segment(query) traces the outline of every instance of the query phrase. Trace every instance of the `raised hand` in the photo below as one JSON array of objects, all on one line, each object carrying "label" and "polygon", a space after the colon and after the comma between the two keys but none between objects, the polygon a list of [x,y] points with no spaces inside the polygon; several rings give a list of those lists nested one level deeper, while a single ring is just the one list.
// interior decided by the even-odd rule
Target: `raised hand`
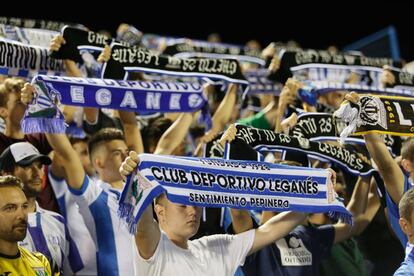
[{"label": "raised hand", "polygon": [[124,161],[121,165],[119,171],[123,179],[125,180],[127,176],[133,172],[136,168],[140,162],[140,160],[137,153],[134,151],[130,151],[129,155]]},{"label": "raised hand", "polygon": [[58,34],[51,40],[50,45],[49,47],[50,51],[59,51],[61,45],[66,44],[66,43],[65,39],[64,39],[62,34]]}]

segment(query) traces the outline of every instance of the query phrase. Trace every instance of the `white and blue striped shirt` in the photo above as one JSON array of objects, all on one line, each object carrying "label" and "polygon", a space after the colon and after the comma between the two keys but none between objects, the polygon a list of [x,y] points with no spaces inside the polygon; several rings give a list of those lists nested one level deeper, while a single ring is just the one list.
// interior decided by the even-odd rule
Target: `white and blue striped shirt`
[{"label": "white and blue striped shirt", "polygon": [[36,202],[36,212],[29,213],[28,218],[28,227],[27,234],[24,240],[18,243],[19,245],[31,251],[35,251],[43,253],[51,263],[52,271],[59,272],[63,269],[65,258],[69,253],[69,242],[66,229],[65,221],[63,217],[57,213],[45,210],[39,207]]},{"label": "white and blue striped shirt", "polygon": [[130,234],[125,224],[119,218],[117,214],[119,204],[119,200],[121,191],[112,188],[109,184],[99,180],[94,182],[86,175],[84,181],[80,190],[69,188],[74,195],[79,206],[79,210],[91,235],[94,240],[98,250],[97,259],[97,267],[98,275],[134,275],[134,264],[137,260],[137,250],[134,235]]},{"label": "white and blue striped shirt", "polygon": [[50,169],[48,173],[49,180],[58,202],[59,208],[66,221],[67,226],[70,237],[75,244],[79,254],[70,254],[69,259],[71,264],[79,264],[76,266],[65,266],[63,273],[65,275],[71,275],[75,273],[78,275],[97,275],[97,269],[96,258],[97,252],[95,244],[91,236],[79,211],[79,207],[75,200],[75,196],[72,195],[64,178],[57,178],[52,175]]}]

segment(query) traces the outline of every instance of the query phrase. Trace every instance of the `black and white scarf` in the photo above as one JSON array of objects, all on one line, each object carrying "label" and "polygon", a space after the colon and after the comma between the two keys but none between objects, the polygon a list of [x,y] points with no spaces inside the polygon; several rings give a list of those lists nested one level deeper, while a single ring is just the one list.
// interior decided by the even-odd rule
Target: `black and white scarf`
[{"label": "black and white scarf", "polygon": [[65,71],[63,62],[50,57],[47,48],[43,47],[28,45],[18,42],[0,38],[0,74],[12,76],[29,77],[40,73],[50,75],[62,75]]},{"label": "black and white scarf", "polygon": [[[365,162],[356,152],[342,147],[323,142],[311,141],[305,138],[299,138],[273,132],[269,130],[259,129],[236,124],[237,130],[237,139],[241,139],[257,151],[262,152],[284,149],[306,153],[311,156],[319,158],[325,161],[330,161],[336,164],[343,169],[354,175],[369,175],[373,170],[370,164]],[[231,144],[225,148],[224,156],[232,156],[237,154],[236,152],[241,150],[236,147],[231,148]]]},{"label": "black and white scarf", "polygon": [[248,85],[248,81],[244,78],[239,64],[236,60],[226,59],[207,59],[203,58],[191,59],[182,59],[169,56],[159,55],[147,49],[135,47],[136,48],[127,47],[113,42],[112,47],[111,57],[109,61],[105,63],[102,69],[102,78],[126,79],[129,72],[137,71],[179,76],[186,76],[204,78],[210,78],[214,80],[223,80],[229,82]]},{"label": "black and white scarf", "polygon": [[235,59],[242,62],[249,62],[258,64],[264,67],[265,61],[261,56],[260,51],[249,48],[236,45],[232,45],[221,43],[213,43],[205,41],[193,40],[189,43],[187,39],[176,40],[175,44],[169,44],[163,52],[164,55],[168,55],[173,56],[179,58],[192,58],[196,57],[211,58],[220,59],[224,58],[229,59]]},{"label": "black and white scarf", "polygon": [[103,49],[106,45],[110,45],[113,40],[105,35],[94,32],[68,26],[65,26],[62,30],[62,35],[66,42],[60,47],[59,51],[53,51],[51,56],[57,59],[70,59],[77,62],[81,63],[82,61],[79,51],[84,50],[91,51],[95,51],[99,54]]},{"label": "black and white scarf", "polygon": [[281,60],[279,69],[276,73],[269,76],[272,79],[276,79],[283,83],[290,77],[291,77],[293,72],[297,72],[311,68],[316,68],[315,66],[328,69],[341,69],[350,71],[357,69],[373,70],[373,68],[377,67],[379,72],[383,65],[387,65],[400,68],[402,65],[401,63],[388,58],[376,58],[342,54],[337,54],[333,55],[326,51],[318,50],[313,50],[300,51],[281,51],[280,56]]},{"label": "black and white scarf", "polygon": [[[336,119],[332,114],[326,113],[318,113],[311,112],[307,113],[303,113],[299,114],[297,123],[294,128],[290,132],[290,136],[309,139],[311,141],[318,141],[322,142],[327,141],[338,141],[339,135],[347,126],[347,124],[341,120]],[[398,156],[401,148],[401,142],[399,138],[388,134],[383,135],[384,142],[393,155]],[[346,137],[344,141],[347,144],[356,144],[365,146],[365,140],[360,136],[356,136],[352,137]]]},{"label": "black and white scarf", "polygon": [[28,28],[45,29],[59,32],[65,25],[73,25],[84,28],[85,27],[79,24],[71,24],[60,22],[47,20],[33,19],[25,19],[13,17],[0,17],[0,24],[12,25],[14,26]]},{"label": "black and white scarf", "polygon": [[410,97],[414,97],[414,91],[412,90],[400,88],[383,88],[376,86],[372,86],[357,84],[352,84],[335,82],[323,81],[312,81],[304,83],[306,84],[303,89],[307,89],[311,91],[316,94],[320,94],[327,93],[334,91],[341,90],[353,91],[363,93],[371,93],[387,95],[401,96]]}]

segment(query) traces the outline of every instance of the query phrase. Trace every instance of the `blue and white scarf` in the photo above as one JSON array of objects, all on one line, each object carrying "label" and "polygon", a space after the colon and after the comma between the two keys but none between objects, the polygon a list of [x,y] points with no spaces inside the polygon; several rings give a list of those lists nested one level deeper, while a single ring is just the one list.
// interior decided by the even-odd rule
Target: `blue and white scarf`
[{"label": "blue and white scarf", "polygon": [[109,108],[128,111],[173,112],[192,112],[201,109],[206,106],[207,102],[203,94],[203,90],[202,86],[192,83],[170,83],[135,81],[129,81],[98,79],[59,77],[37,76],[33,81],[36,91],[36,96],[33,101],[28,107],[25,115],[22,121],[22,129],[24,133],[43,132],[64,133],[64,128],[63,117],[57,107],[57,103],[76,106],[84,106],[102,108]]},{"label": "blue and white scarf", "polygon": [[285,166],[262,162],[248,161],[240,161],[205,158],[187,158],[146,154],[140,154],[140,163],[135,173],[128,177],[120,199],[119,215],[127,221],[131,233],[135,233],[138,221],[143,212],[160,193],[166,192],[168,199],[175,203],[208,207],[228,207],[241,209],[260,210],[286,211],[290,210],[314,213],[327,212],[333,217],[340,218],[349,223],[352,221],[352,216],[336,198],[335,193],[329,179],[329,173],[325,170]]},{"label": "blue and white scarf", "polygon": [[239,64],[236,60],[226,59],[208,59],[204,58],[190,59],[182,59],[169,56],[159,55],[145,48],[132,47],[128,47],[115,43],[111,45],[112,50],[110,60],[104,64],[102,77],[113,79],[127,79],[128,73],[135,71],[149,73],[154,73],[178,76],[186,76],[191,77],[206,78],[234,83],[242,84],[247,86],[248,82],[243,75]]},{"label": "blue and white scarf", "polygon": [[0,74],[12,76],[29,77],[39,74],[56,75],[62,75],[65,71],[64,65],[61,60],[57,60],[50,57],[47,48],[43,47],[28,45],[19,42],[6,39],[0,37]]}]

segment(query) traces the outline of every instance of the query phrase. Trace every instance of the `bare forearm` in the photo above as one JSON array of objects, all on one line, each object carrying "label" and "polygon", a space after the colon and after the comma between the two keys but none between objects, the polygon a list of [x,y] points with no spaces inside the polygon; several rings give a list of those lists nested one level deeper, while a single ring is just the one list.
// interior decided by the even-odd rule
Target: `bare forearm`
[{"label": "bare forearm", "polygon": [[307,215],[305,213],[289,212],[284,212],[279,214],[272,218],[256,230],[254,242],[249,254],[253,253],[274,242],[287,235],[291,231],[306,218]]},{"label": "bare forearm", "polygon": [[349,203],[348,202],[347,208],[352,214],[355,217],[357,217],[365,212],[367,205],[368,198],[368,194],[370,189],[370,183],[371,177],[359,177],[357,182],[355,185],[353,193]]},{"label": "bare forearm", "polygon": [[81,72],[74,61],[66,59],[65,58],[64,62],[66,70],[67,75],[71,77],[83,77]]},{"label": "bare forearm", "polygon": [[154,152],[154,154],[171,154],[183,140],[187,134],[192,122],[193,117],[193,113],[182,113],[179,117],[167,130],[160,139]]},{"label": "bare forearm", "polygon": [[364,138],[366,142],[366,146],[370,154],[370,155],[378,167],[380,171],[386,171],[387,168],[392,166],[392,163],[394,163],[394,161],[391,156],[380,135],[376,134],[365,134]]},{"label": "bare forearm", "polygon": [[372,158],[376,164],[381,175],[384,181],[387,191],[397,205],[402,196],[404,188],[404,176],[401,170],[396,162],[392,157],[384,143],[379,135],[375,134],[368,134],[363,136],[365,140],[367,148]]},{"label": "bare forearm", "polygon": [[60,164],[64,168],[65,178],[67,182],[72,188],[77,189],[81,188],[85,177],[85,173],[78,155],[77,155],[65,134],[53,134],[45,133],[49,143],[55,152],[59,157],[61,161]]},{"label": "bare forearm", "polygon": [[238,85],[234,84],[230,84],[230,85],[226,94],[216,111],[212,118],[212,120],[213,128],[218,132],[224,129],[225,126],[229,121],[234,110],[234,105],[235,107]]},{"label": "bare forearm", "polygon": [[144,149],[142,140],[141,133],[138,127],[138,123],[134,112],[120,111],[119,114],[124,127],[125,135],[126,142],[129,149],[135,151],[139,154],[144,152]]},{"label": "bare forearm", "polygon": [[160,239],[160,230],[158,225],[155,221],[153,217],[152,209],[152,205],[149,205],[144,212],[139,221],[136,236],[135,235],[136,240],[136,244],[140,254],[143,258],[147,259],[151,257],[154,253]]},{"label": "bare forearm", "polygon": [[253,228],[253,225],[252,218],[247,210],[234,209],[230,209],[230,214],[231,212],[233,230],[235,234],[241,233],[249,230]]}]

